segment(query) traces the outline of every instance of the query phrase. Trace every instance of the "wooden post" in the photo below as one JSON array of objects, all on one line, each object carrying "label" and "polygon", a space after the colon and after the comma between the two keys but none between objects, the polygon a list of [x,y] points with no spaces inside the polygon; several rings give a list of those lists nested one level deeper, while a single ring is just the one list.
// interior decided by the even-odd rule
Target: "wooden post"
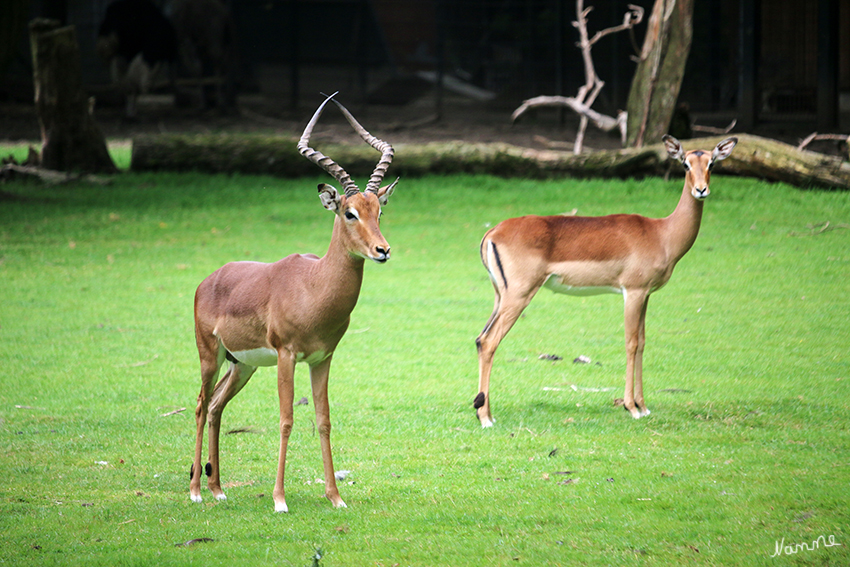
[{"label": "wooden post", "polygon": [[33,61],[33,74],[36,109],[40,123],[42,140],[41,167],[54,170],[111,173],[117,170],[108,152],[105,139],[91,116],[90,104],[82,85],[79,49],[73,26],[61,27],[58,20],[37,19],[30,22],[30,39]]}]

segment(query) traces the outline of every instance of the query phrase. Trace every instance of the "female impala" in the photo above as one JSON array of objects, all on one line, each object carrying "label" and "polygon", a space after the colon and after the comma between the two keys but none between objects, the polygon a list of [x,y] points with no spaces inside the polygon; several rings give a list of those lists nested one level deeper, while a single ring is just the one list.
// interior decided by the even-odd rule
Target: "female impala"
[{"label": "female impala", "polygon": [[[284,474],[287,445],[293,422],[293,373],[296,362],[306,362],[310,367],[311,383],[324,467],[325,495],[335,507],[346,507],[337,489],[331,451],[329,406],[327,393],[329,369],[334,351],[345,332],[360,292],[365,257],[382,264],[390,258],[390,247],[379,230],[379,217],[398,180],[390,185],[378,188],[393,156],[392,146],[370,135],[341,104],[334,101],[360,136],[383,154],[362,194],[345,171],[331,159],[307,146],[313,128],[332,94],[319,107],[306,127],[298,145],[300,153],[324,169],[342,184],[343,196],[327,183],[318,185],[320,199],[325,207],[336,214],[329,250],[324,257],[294,254],[274,263],[244,262],[229,263],[209,276],[198,287],[195,298],[195,327],[202,374],[202,383],[196,411],[196,440],[194,462],[191,470],[190,495],[193,501],[200,502],[201,456],[205,424],[209,422],[209,461],[205,467],[209,488],[217,499],[227,499],[220,486],[219,459],[219,435],[221,416],[226,405],[246,384],[258,366],[277,366],[280,413],[280,445],[277,475],[273,495],[276,512],[288,512],[284,494]],[[225,376],[215,384],[215,379],[224,360],[231,362]]]},{"label": "female impala", "polygon": [[589,295],[612,292],[624,295],[625,337],[627,357],[624,404],[634,419],[650,414],[645,404],[642,383],[642,357],[645,341],[644,326],[649,295],[667,283],[676,264],[692,246],[698,234],[704,201],[709,193],[710,171],[715,162],[727,158],[738,141],[735,137],[721,141],[712,152],[697,150],[685,153],[677,139],[665,135],[663,139],[670,157],[683,163],[686,174],[683,192],[675,211],[666,218],[654,219],[632,214],[623,214],[598,217],[528,216],[503,221],[485,235],[481,244],[481,258],[490,276],[496,292],[494,310],[476,341],[479,359],[479,393],[473,401],[482,427],[490,427],[493,422],[490,406],[489,383],[494,354],[501,341],[540,288],[544,286],[556,292],[574,295]]}]

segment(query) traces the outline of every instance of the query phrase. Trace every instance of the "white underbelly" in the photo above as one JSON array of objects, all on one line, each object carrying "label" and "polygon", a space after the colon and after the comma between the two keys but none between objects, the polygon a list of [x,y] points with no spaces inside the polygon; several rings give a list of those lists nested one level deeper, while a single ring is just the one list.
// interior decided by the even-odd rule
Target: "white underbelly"
[{"label": "white underbelly", "polygon": [[[278,363],[278,353],[273,349],[262,347],[261,348],[239,351],[230,351],[233,357],[240,362],[250,366],[259,367],[276,366]],[[296,353],[295,362],[305,362],[309,365],[314,365],[326,359],[329,355],[323,351],[317,351],[308,355],[304,353]]]},{"label": "white underbelly", "polygon": [[247,365],[257,367],[276,366],[278,362],[278,357],[277,352],[273,349],[261,347],[261,348],[239,351],[231,351],[231,354],[240,362]]},{"label": "white underbelly", "polygon": [[575,296],[588,296],[612,293],[617,294],[624,294],[624,289],[619,287],[603,286],[574,286],[566,284],[556,275],[554,274],[549,276],[543,286],[556,293],[565,294]]}]

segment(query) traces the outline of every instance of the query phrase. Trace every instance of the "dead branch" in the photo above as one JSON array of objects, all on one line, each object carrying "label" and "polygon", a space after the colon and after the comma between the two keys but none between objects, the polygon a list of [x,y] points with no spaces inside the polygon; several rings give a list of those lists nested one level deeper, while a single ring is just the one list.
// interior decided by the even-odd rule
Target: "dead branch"
[{"label": "dead branch", "polygon": [[[595,111],[574,97],[552,96],[539,96],[525,101],[513,113],[511,117],[512,121],[516,121],[520,116],[528,110],[539,107],[552,106],[567,106],[579,115],[588,119],[600,130],[607,132],[619,130],[621,135],[621,139],[625,140],[626,112],[619,112],[617,118],[613,118]],[[582,153],[580,148],[573,153]]]},{"label": "dead branch", "polygon": [[180,413],[186,410],[186,409],[187,408],[183,407],[172,411],[161,414],[161,417],[166,417]]},{"label": "dead branch", "polygon": [[[644,11],[643,7],[630,4],[628,7],[629,11],[624,16],[623,24],[599,31],[590,40],[590,45],[594,44],[604,36],[609,34],[628,30],[641,23],[644,15]],[[588,12],[591,11],[589,7]]]},{"label": "dead branch", "polygon": [[616,118],[603,115],[590,109],[605,84],[596,73],[591,54],[591,47],[603,37],[612,33],[631,29],[642,21],[644,13],[642,6],[630,5],[621,25],[603,29],[590,38],[587,29],[587,17],[593,7],[584,8],[583,0],[577,0],[577,19],[571,24],[578,30],[580,39],[577,45],[581,50],[585,71],[585,84],[580,87],[575,97],[552,96],[539,96],[525,101],[511,116],[514,121],[527,110],[539,106],[568,106],[580,116],[580,122],[573,150],[576,155],[581,154],[588,121],[592,121],[594,125],[604,131],[610,131],[619,128],[623,142],[625,142],[627,115],[621,111]]},{"label": "dead branch", "polygon": [[692,131],[699,132],[703,132],[709,134],[717,134],[715,135],[727,134],[732,131],[738,121],[734,118],[731,123],[725,128],[720,128],[708,126],[702,126],[695,123],[691,125]]},{"label": "dead branch", "polygon": [[850,136],[842,134],[818,134],[816,131],[803,139],[797,147],[798,150],[804,150],[812,141],[831,140],[843,141],[849,145],[850,145]]}]

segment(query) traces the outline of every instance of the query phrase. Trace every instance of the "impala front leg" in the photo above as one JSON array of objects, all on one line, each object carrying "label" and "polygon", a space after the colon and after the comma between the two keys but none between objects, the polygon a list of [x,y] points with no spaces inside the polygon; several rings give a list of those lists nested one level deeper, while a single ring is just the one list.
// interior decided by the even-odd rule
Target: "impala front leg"
[{"label": "impala front leg", "polygon": [[646,405],[643,392],[642,367],[642,360],[645,344],[645,322],[649,296],[644,299],[639,322],[638,347],[635,356],[635,362],[634,369],[635,373],[634,382],[634,394],[635,404],[640,413],[641,417],[651,414]]},{"label": "impala front leg", "polygon": [[280,410],[280,440],[279,459],[273,496],[276,512],[289,512],[285,500],[284,481],[286,456],[289,437],[291,433],[293,422],[294,376],[294,358],[289,352],[282,350],[278,352],[278,387]]},{"label": "impala front leg", "polygon": [[323,463],[325,483],[325,495],[331,502],[335,508],[347,507],[340,495],[337,487],[330,440],[331,423],[329,414],[328,387],[329,370],[331,362],[331,356],[310,368],[313,401],[315,409],[317,429],[319,433]]},{"label": "impala front leg", "polygon": [[624,292],[625,298],[625,307],[624,312],[625,342],[627,357],[624,398],[624,407],[636,419],[648,414],[645,408],[642,390],[642,357],[644,346],[644,337],[642,321],[644,320],[648,294],[642,290],[628,290]]}]

